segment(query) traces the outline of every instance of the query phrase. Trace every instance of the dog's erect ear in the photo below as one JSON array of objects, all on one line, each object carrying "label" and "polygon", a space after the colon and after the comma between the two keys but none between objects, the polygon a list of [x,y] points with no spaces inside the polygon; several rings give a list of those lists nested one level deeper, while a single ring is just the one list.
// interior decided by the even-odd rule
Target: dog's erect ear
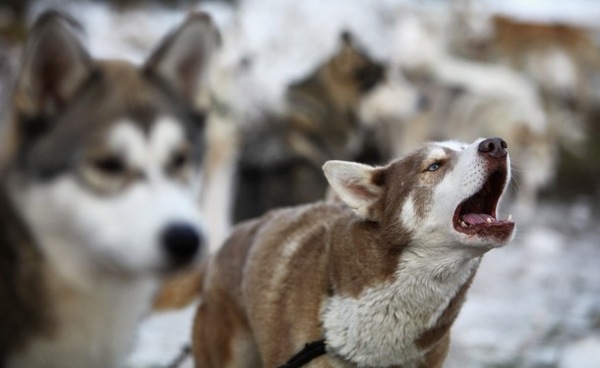
[{"label": "dog's erect ear", "polygon": [[213,54],[220,44],[220,36],[210,17],[204,13],[198,13],[191,16],[177,29],[166,38],[147,61],[144,68],[146,72],[159,78],[171,92],[191,103],[195,100],[205,78],[205,73]]},{"label": "dog's erect ear", "polygon": [[77,89],[90,74],[92,69],[91,58],[79,39],[81,28],[75,20],[64,14],[54,11],[48,11],[39,17],[32,29],[25,48],[21,70],[17,81],[15,93],[15,106],[18,112],[27,118],[46,117],[52,116],[59,110],[74,96]]},{"label": "dog's erect ear", "polygon": [[346,46],[353,47],[353,43],[354,43],[352,34],[350,31],[346,30],[344,30],[340,35],[340,39],[343,45]]},{"label": "dog's erect ear", "polygon": [[333,58],[333,63],[338,71],[344,75],[350,76],[354,71],[358,56],[351,33],[345,30],[340,36],[340,47],[338,51]]},{"label": "dog's erect ear", "polygon": [[324,172],[327,179],[332,188],[339,198],[356,212],[360,216],[366,219],[375,220],[372,216],[371,209],[372,205],[379,200],[383,192],[383,188],[374,181],[375,176],[379,169],[367,165],[351,162],[333,160],[325,163],[323,167]]}]

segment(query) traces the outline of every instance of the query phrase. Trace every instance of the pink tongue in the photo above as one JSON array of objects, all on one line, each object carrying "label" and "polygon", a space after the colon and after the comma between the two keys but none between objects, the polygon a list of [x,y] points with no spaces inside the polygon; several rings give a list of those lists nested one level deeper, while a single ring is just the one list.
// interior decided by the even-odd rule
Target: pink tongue
[{"label": "pink tongue", "polygon": [[497,221],[496,220],[496,219],[489,215],[485,214],[475,214],[471,213],[473,214],[467,214],[463,216],[462,217],[462,221],[471,225],[481,224],[482,223],[486,223],[488,218],[493,222]]}]

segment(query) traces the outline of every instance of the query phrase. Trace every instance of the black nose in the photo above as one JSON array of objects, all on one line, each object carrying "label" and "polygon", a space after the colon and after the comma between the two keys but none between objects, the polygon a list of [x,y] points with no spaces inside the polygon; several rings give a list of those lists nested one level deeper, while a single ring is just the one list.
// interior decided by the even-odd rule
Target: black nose
[{"label": "black nose", "polygon": [[201,245],[201,237],[196,227],[186,223],[174,223],[167,226],[162,233],[162,243],[168,255],[175,264],[182,264],[191,261],[197,253]]},{"label": "black nose", "polygon": [[496,158],[501,158],[507,156],[507,143],[501,138],[496,137],[492,138],[486,139],[479,144],[478,151],[484,153]]}]

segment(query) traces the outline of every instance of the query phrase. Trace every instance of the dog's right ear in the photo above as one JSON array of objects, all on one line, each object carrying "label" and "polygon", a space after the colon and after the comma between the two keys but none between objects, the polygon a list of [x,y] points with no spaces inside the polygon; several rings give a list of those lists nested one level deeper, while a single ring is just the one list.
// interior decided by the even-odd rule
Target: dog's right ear
[{"label": "dog's right ear", "polygon": [[331,160],[324,163],[323,170],[328,181],[332,188],[339,198],[351,208],[360,216],[366,219],[373,220],[372,205],[376,203],[381,197],[383,192],[383,188],[375,182],[375,177],[380,169],[367,165],[351,162]]},{"label": "dog's right ear", "polygon": [[189,16],[187,20],[177,29],[166,37],[146,62],[144,66],[145,72],[159,79],[171,93],[193,105],[199,92],[206,82],[206,73],[212,57],[221,42],[220,34],[209,15],[204,13],[197,13]]},{"label": "dog's right ear", "polygon": [[29,119],[44,118],[50,117],[62,108],[74,95],[77,89],[90,74],[92,70],[91,58],[79,39],[80,26],[74,19],[56,11],[48,11],[39,17],[32,29],[25,48],[22,66],[16,85],[15,95],[15,108],[21,116]]}]

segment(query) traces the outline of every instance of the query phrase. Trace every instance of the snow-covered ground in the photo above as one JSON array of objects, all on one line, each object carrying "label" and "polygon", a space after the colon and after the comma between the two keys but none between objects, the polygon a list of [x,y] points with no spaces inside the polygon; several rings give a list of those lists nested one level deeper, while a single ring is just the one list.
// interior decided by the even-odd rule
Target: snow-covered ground
[{"label": "snow-covered ground", "polygon": [[[166,367],[177,359],[185,347],[189,346],[194,315],[197,306],[195,303],[182,310],[161,312],[149,317],[141,326],[136,346],[127,363],[127,367],[136,368]],[[185,368],[193,366],[189,356],[184,362],[185,364],[176,368]]]}]

